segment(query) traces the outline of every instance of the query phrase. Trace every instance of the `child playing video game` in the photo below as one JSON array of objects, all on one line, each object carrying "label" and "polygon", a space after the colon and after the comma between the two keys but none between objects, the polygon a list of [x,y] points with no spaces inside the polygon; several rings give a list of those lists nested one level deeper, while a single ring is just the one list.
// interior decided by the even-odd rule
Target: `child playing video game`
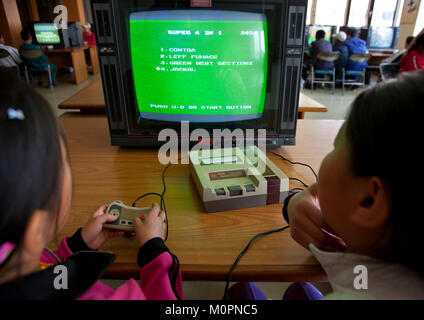
[{"label": "child playing video game", "polygon": [[[333,291],[324,299],[424,299],[424,261],[420,255],[424,220],[420,203],[422,195],[419,181],[414,178],[421,170],[419,152],[421,146],[424,91],[424,71],[402,75],[397,81],[377,86],[362,93],[354,101],[349,117],[336,138],[333,150],[322,163],[317,184],[287,199],[283,209],[283,215],[290,224],[293,239],[312,252],[326,272]],[[309,283],[296,283],[287,289],[284,300],[315,300],[323,298],[322,294]],[[264,298],[256,286],[250,283],[243,283],[230,288],[230,298],[254,299]]]},{"label": "child playing video game", "polygon": [[[105,242],[111,238],[124,235],[122,233],[103,229],[103,223],[114,221],[115,217],[105,213],[106,206],[100,207],[92,216],[88,223],[71,237],[65,237],[61,242],[58,250],[54,252],[45,249],[64,226],[69,216],[72,194],[72,177],[65,135],[61,126],[47,102],[31,89],[19,81],[13,79],[12,75],[0,70],[0,253],[0,299],[84,299],[150,299],[183,299],[180,269],[178,260],[166,247],[163,240],[165,228],[164,215],[157,204],[153,205],[151,212],[145,217],[135,218],[136,241],[140,247],[137,259],[140,270],[140,282],[131,279],[116,290],[112,289],[98,280],[116,258],[112,253],[97,251]],[[67,279],[58,283],[67,286],[67,290],[58,290],[55,280],[59,275],[55,268],[59,264],[67,270]]]}]

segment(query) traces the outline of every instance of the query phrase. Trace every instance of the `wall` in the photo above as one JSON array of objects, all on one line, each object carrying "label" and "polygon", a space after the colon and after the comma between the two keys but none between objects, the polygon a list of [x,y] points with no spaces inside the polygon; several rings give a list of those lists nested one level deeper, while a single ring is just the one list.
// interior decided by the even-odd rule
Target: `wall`
[{"label": "wall", "polygon": [[422,0],[415,0],[417,5],[416,9],[412,12],[408,12],[409,6],[408,8],[408,4],[411,2],[409,1],[405,1],[402,13],[400,24],[401,29],[399,42],[398,47],[398,49],[403,49],[405,45],[406,39],[409,36],[414,35],[414,31],[417,19],[420,4],[421,4]]},{"label": "wall", "polygon": [[22,30],[22,25],[16,0],[0,0],[0,31],[3,35],[7,44],[15,47],[19,47],[23,42],[20,37],[20,33]]}]

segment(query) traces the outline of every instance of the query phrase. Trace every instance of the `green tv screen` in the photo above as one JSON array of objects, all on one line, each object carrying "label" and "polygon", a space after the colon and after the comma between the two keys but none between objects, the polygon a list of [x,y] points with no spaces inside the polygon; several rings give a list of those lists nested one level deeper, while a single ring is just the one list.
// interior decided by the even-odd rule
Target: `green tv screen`
[{"label": "green tv screen", "polygon": [[266,17],[262,14],[241,12],[206,10],[169,10],[131,13],[129,22],[131,58],[137,107],[141,118],[165,121],[222,122],[257,119],[263,116],[267,83],[268,55],[268,38]]},{"label": "green tv screen", "polygon": [[47,23],[45,24],[35,24],[34,26],[34,30],[36,39],[39,44],[60,44],[61,42],[59,31],[55,24],[51,23]]}]

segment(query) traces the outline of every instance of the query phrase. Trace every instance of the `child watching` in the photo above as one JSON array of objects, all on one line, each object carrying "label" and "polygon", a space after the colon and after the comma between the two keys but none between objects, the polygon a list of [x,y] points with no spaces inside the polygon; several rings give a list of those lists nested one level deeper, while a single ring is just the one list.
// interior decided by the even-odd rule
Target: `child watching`
[{"label": "child watching", "polygon": [[[92,216],[88,223],[71,237],[65,237],[61,242],[58,250],[54,253],[44,248],[55,238],[65,224],[69,216],[72,194],[72,176],[65,136],[62,128],[48,104],[42,97],[22,83],[14,79],[12,75],[0,70],[0,264],[0,299],[156,299],[179,299],[183,297],[178,259],[170,253],[163,241],[165,227],[164,214],[156,203],[143,222],[139,218],[135,219],[136,240],[140,247],[137,259],[140,270],[140,284],[131,279],[115,291],[98,280],[115,259],[115,254],[97,251],[107,240],[122,235],[122,232],[114,232],[103,229],[103,223],[115,221],[115,217],[105,213],[107,206],[101,206]],[[54,270],[56,264],[64,265],[68,272],[68,290],[56,290],[54,284],[55,275]]]},{"label": "child watching", "polygon": [[417,37],[415,43],[404,57],[400,60],[400,68],[401,72],[408,72],[420,70],[424,70],[424,34]]},{"label": "child watching", "polygon": [[[424,101],[424,71],[399,76],[398,80],[377,86],[362,93],[354,101],[349,117],[335,140],[334,149],[324,160],[320,169],[318,183],[305,190],[286,199],[283,209],[283,215],[290,224],[292,238],[314,254],[327,274],[333,291],[326,299],[424,299],[424,261],[420,255],[424,218],[419,205],[422,191],[416,181],[407,179],[420,170],[419,165],[413,166],[417,157],[422,135],[421,122],[423,115],[422,101]],[[298,283],[290,286],[283,299],[294,300],[322,299],[322,294],[310,284]],[[229,298],[250,297],[246,292],[254,292],[255,297],[263,297],[252,283],[243,283],[230,289]],[[358,274],[354,272],[359,265],[367,268],[366,288],[354,284]],[[409,169],[402,168],[409,163]]]}]

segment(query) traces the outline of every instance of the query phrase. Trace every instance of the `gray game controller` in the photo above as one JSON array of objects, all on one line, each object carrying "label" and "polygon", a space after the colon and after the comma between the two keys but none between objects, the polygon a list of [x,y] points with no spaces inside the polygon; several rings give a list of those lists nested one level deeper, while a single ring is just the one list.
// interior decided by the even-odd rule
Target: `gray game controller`
[{"label": "gray game controller", "polygon": [[[142,208],[130,207],[125,205],[120,201],[118,200],[111,203],[108,207],[106,213],[110,214],[118,218],[113,222],[109,222],[104,224],[105,229],[128,232],[134,232],[135,230],[134,224],[133,220],[137,217],[145,217],[149,214],[152,209],[151,207]],[[142,221],[145,219],[141,219]]]}]

